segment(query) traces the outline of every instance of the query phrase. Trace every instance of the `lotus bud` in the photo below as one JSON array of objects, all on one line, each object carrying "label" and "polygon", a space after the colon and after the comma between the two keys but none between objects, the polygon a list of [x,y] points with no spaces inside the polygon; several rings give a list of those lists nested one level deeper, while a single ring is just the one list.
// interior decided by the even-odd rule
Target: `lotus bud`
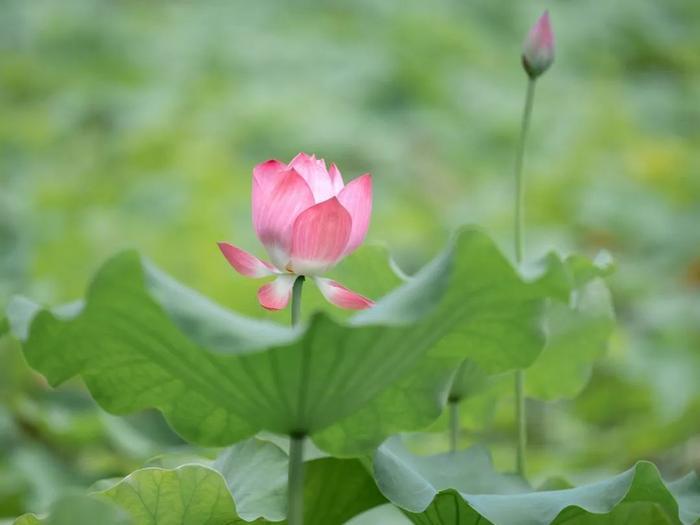
[{"label": "lotus bud", "polygon": [[546,10],[530,31],[523,47],[522,61],[524,68],[531,79],[535,79],[541,75],[550,67],[554,60],[554,39],[548,12]]}]

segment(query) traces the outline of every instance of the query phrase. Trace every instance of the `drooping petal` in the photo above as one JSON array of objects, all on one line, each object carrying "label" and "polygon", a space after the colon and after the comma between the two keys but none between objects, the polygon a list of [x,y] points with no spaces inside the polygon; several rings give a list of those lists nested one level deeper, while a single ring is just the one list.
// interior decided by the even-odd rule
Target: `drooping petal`
[{"label": "drooping petal", "polygon": [[329,302],[341,308],[357,310],[368,308],[374,304],[371,300],[348,289],[334,280],[317,277],[314,279],[322,294]]},{"label": "drooping petal", "polygon": [[298,274],[311,275],[321,273],[337,262],[342,256],[347,245],[352,227],[352,220],[350,215],[337,199],[333,197],[306,210],[299,215],[294,224],[292,234],[291,261],[291,271]]},{"label": "drooping petal", "polygon": [[268,276],[276,273],[273,267],[269,264],[263,261],[251,254],[229,243],[219,242],[218,245],[221,251],[224,256],[237,272],[247,277],[256,278]]},{"label": "drooping petal", "polygon": [[324,201],[335,195],[330,176],[325,166],[325,162],[321,159],[316,159],[314,155],[310,156],[305,153],[300,153],[290,162],[289,167],[294,169],[302,176],[309,186],[313,194],[316,203]]},{"label": "drooping petal", "polygon": [[299,214],[314,205],[313,194],[305,181],[294,169],[284,171],[280,182],[267,193],[255,177],[253,183],[253,224],[258,237],[265,247],[274,265],[283,270],[289,261],[292,239],[292,227]]},{"label": "drooping petal", "polygon": [[370,174],[365,174],[351,181],[338,195],[338,199],[345,209],[350,213],[352,220],[352,229],[349,240],[344,253],[347,254],[355,250],[364,241],[369,225],[372,208],[372,178]]},{"label": "drooping petal", "polygon": [[291,295],[294,282],[297,277],[296,275],[281,275],[271,282],[266,284],[259,288],[257,295],[260,305],[269,310],[279,310],[285,308],[289,301]]},{"label": "drooping petal", "polygon": [[329,175],[331,179],[332,188],[335,196],[344,188],[344,182],[341,173],[336,164],[332,163],[329,169]]}]

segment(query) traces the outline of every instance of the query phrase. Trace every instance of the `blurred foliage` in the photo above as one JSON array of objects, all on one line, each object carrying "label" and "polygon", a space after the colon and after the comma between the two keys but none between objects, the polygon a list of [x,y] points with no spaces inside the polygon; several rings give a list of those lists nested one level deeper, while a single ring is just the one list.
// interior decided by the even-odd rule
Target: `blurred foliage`
[{"label": "blurred foliage", "polygon": [[[525,80],[519,65],[519,48],[527,28],[545,6],[551,9],[557,40],[557,62],[539,84],[527,158],[527,258],[533,260],[552,248],[592,255],[607,248],[617,261],[618,272],[609,279],[618,320],[614,344],[580,397],[572,402],[531,403],[532,472],[538,478],[565,471],[585,480],[603,471],[620,471],[642,457],[656,461],[665,475],[677,475],[700,465],[700,223],[700,3],[695,0],[625,0],[603,3],[560,1],[519,2],[440,0],[249,2],[115,2],[84,0],[2,0],[0,19],[0,307],[16,292],[53,305],[80,296],[89,276],[105,258],[121,248],[135,247],[182,281],[230,307],[263,317],[253,294],[259,283],[236,276],[217,251],[215,241],[228,240],[262,255],[250,225],[249,188],[252,165],[272,156],[286,161],[303,149],[337,162],[347,180],[369,170],[375,175],[375,209],[369,239],[386,243],[402,268],[410,272],[439,250],[454,226],[475,221],[494,234],[510,254],[512,166]],[[61,489],[127,473],[155,454],[182,446],[154,413],[118,419],[99,411],[77,382],[52,392],[24,363],[13,340],[0,339],[0,516],[47,509]],[[505,397],[475,420],[465,442],[489,440],[498,466],[512,465],[512,403]],[[422,446],[441,451],[446,437],[437,433]]]}]

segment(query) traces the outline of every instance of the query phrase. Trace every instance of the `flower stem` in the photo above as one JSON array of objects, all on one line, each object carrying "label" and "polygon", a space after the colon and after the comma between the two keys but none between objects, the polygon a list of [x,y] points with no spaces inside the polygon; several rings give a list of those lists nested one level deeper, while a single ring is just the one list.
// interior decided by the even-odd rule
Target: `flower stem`
[{"label": "flower stem", "polygon": [[448,404],[449,406],[450,434],[450,452],[456,452],[458,448],[459,433],[460,429],[459,412],[459,400],[450,400]]},{"label": "flower stem", "polygon": [[300,320],[301,314],[301,304],[302,292],[303,284],[305,280],[305,276],[299,276],[295,281],[293,287],[292,293],[291,316],[291,323],[293,327],[298,324]]},{"label": "flower stem", "polygon": [[305,436],[300,434],[292,434],[290,438],[288,477],[288,500],[287,521],[288,525],[303,525],[303,490],[304,470],[303,457]]},{"label": "flower stem", "polygon": [[[305,434],[300,432],[290,434],[287,499],[287,521],[288,525],[303,525],[303,501],[304,467],[303,461]],[[291,311],[291,322],[292,326],[296,325],[300,322],[301,314],[301,306],[302,292],[305,276],[298,276],[293,285]]]},{"label": "flower stem", "polygon": [[[529,129],[534,100],[536,78],[528,78],[528,84],[515,165],[514,246],[516,266],[521,264],[523,256],[523,229],[524,225],[523,212],[524,195],[523,180],[523,170],[524,156],[527,134]],[[524,370],[515,370],[515,410],[517,425],[516,472],[524,478],[526,474],[527,419],[525,407],[524,384]]]}]

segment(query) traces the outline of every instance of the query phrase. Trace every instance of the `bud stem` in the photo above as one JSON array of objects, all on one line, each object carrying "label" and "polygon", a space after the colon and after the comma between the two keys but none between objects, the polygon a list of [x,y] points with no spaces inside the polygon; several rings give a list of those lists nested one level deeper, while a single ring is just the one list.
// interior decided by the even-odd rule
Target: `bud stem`
[{"label": "bud stem", "polygon": [[536,79],[529,77],[519,140],[516,159],[515,172],[515,215],[514,230],[515,234],[514,239],[515,259],[518,266],[522,261],[523,251],[522,247],[523,227],[523,203],[524,199],[523,182],[523,170],[524,156],[527,134],[529,129],[534,100]]},{"label": "bud stem", "polygon": [[[523,237],[524,215],[523,211],[524,205],[523,170],[524,156],[527,134],[529,129],[535,94],[536,78],[529,76],[527,90],[515,165],[514,242],[515,260],[518,267],[522,261],[523,255]],[[524,478],[526,474],[527,419],[526,414],[524,387],[524,370],[515,370],[515,412],[517,427],[516,472]]]}]

